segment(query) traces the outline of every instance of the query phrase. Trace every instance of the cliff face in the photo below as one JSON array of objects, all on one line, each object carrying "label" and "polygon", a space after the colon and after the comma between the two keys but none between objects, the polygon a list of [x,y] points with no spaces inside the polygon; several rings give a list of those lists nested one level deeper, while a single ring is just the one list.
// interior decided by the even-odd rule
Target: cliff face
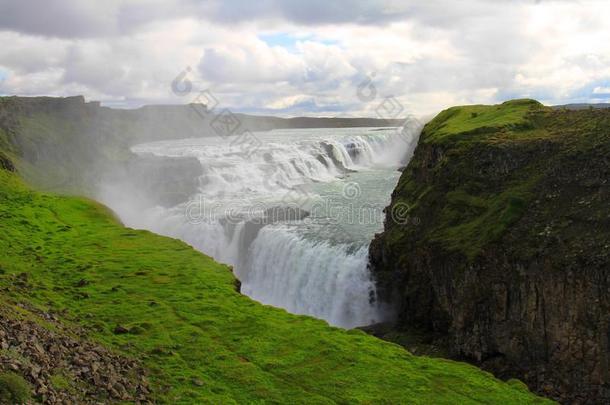
[{"label": "cliff face", "polygon": [[394,304],[398,312],[398,328],[418,328],[448,341],[453,356],[470,360],[504,377],[520,377],[535,391],[566,401],[596,403],[610,400],[609,346],[610,334],[610,221],[608,208],[610,163],[610,110],[553,111],[531,100],[517,100],[497,106],[456,107],[442,112],[424,128],[415,155],[401,177],[386,213],[385,231],[375,237],[370,249],[371,267],[377,282],[379,298]]}]

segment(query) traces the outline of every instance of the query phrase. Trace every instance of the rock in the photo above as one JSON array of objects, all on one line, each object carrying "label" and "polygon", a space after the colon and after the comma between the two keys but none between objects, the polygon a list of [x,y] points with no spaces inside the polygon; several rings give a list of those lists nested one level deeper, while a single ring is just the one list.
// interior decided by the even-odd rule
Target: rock
[{"label": "rock", "polygon": [[194,378],[191,380],[193,385],[198,386],[203,386],[205,382],[198,378]]},{"label": "rock", "polygon": [[81,279],[76,283],[76,287],[83,287],[88,285],[91,283],[87,280],[85,279]]},{"label": "rock", "polygon": [[335,151],[335,147],[331,144],[327,142],[322,142],[320,144],[325,152],[325,154],[332,162],[336,167],[344,173],[355,172],[355,170],[350,169],[346,167],[343,163],[337,156],[340,152]]},{"label": "rock", "polygon": [[33,344],[34,349],[40,354],[44,354],[45,352],[44,347],[43,349],[42,345],[37,342]]},{"label": "rock", "polygon": [[127,334],[131,331],[129,329],[120,325],[118,325],[113,329],[113,333],[118,334]]},{"label": "rock", "polygon": [[[481,128],[440,139],[438,129],[451,127],[449,122],[427,124],[413,158],[403,172],[386,213],[384,232],[375,236],[369,251],[371,271],[376,281],[378,299],[386,304],[391,303],[398,312],[397,327],[413,327],[447,340],[453,357],[469,361],[503,378],[520,378],[534,391],[566,403],[610,403],[609,383],[610,279],[608,208],[610,188],[605,180],[610,178],[610,111],[554,112],[534,106],[523,127]],[[404,221],[395,209],[406,203],[412,203],[409,214],[422,220],[418,227]],[[532,135],[532,130],[549,135],[544,139]],[[438,116],[449,121],[451,116]]]},{"label": "rock", "polygon": [[[101,346],[83,339],[73,337],[85,335],[84,331],[77,329],[67,331],[65,326],[48,314],[36,312],[37,316],[53,324],[53,330],[43,328],[40,324],[23,318],[10,312],[7,308],[0,306],[0,338],[3,347],[11,348],[10,352],[0,352],[0,369],[10,369],[21,375],[31,384],[33,391],[44,404],[93,404],[98,403],[95,398],[112,398],[128,402],[140,401],[148,404],[150,394],[145,370],[135,361],[115,354]],[[61,377],[68,382],[69,387],[57,387],[53,385],[53,378],[57,378],[59,371]],[[37,311],[32,308],[23,307],[27,311]]]},{"label": "rock", "polygon": [[15,172],[16,170],[14,165],[11,160],[2,153],[0,153],[0,169],[7,170],[5,171]]},{"label": "rock", "polygon": [[267,224],[273,223],[281,221],[289,221],[302,220],[311,214],[307,211],[298,207],[288,206],[287,207],[277,206],[278,207],[273,207],[266,210],[264,216],[264,223]]}]

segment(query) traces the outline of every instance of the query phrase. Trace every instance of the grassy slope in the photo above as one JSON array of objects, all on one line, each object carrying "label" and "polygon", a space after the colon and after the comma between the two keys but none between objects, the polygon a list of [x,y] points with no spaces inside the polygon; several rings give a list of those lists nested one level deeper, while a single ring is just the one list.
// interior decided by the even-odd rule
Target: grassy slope
[{"label": "grassy slope", "polygon": [[533,100],[524,99],[508,101],[500,105],[477,105],[453,107],[443,111],[434,118],[427,126],[422,138],[425,143],[440,143],[446,141],[454,142],[456,139],[472,141],[473,135],[494,132],[499,128],[514,129],[522,129],[532,127],[527,119],[527,113],[544,108],[541,104]]},{"label": "grassy slope", "polygon": [[[599,125],[601,112],[591,112],[591,117],[584,117],[587,112],[579,112],[583,117],[575,118],[575,112],[564,112],[547,108],[532,100],[515,100],[499,105],[483,106],[479,105],[455,107],[443,111],[424,128],[421,138],[422,146],[441,154],[439,162],[432,163],[428,171],[429,179],[422,180],[418,171],[430,164],[421,159],[431,158],[422,154],[414,159],[401,178],[397,187],[393,204],[401,202],[410,206],[412,215],[422,218],[426,225],[424,229],[389,225],[385,239],[395,251],[402,251],[403,239],[420,240],[422,244],[435,243],[462,254],[472,260],[489,244],[497,241],[522,215],[535,196],[533,190],[549,166],[549,162],[535,157],[548,152],[549,148],[562,148],[572,155],[585,154],[591,149],[604,144],[599,131],[587,125]],[[495,171],[494,177],[504,176],[503,180],[497,184],[490,180],[489,170]],[[558,153],[551,158],[559,160],[563,155]],[[529,159],[524,164],[518,159]],[[428,219],[427,212],[435,215]]]},{"label": "grassy slope", "polygon": [[[351,402],[398,403],[529,403],[542,401],[525,390],[519,382],[503,383],[472,366],[445,360],[413,356],[398,346],[378,340],[359,331],[344,331],[308,317],[291,315],[281,310],[261,305],[235,291],[233,277],[228,268],[199,253],[180,241],[122,227],[104,207],[85,199],[61,197],[32,191],[13,174],[0,170],[0,252],[0,298],[13,302],[26,301],[44,309],[63,310],[67,321],[85,325],[91,332],[91,337],[111,347],[141,359],[153,372],[153,385],[161,402],[182,403],[222,402],[345,403]],[[12,287],[15,277],[23,272],[29,274],[27,287]],[[132,329],[132,333],[117,335],[112,332],[117,323]]]}]

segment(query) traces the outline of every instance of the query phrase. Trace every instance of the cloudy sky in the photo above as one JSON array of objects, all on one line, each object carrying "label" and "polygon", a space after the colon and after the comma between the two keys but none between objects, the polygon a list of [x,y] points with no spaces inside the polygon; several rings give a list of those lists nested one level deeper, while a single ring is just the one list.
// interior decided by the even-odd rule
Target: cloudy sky
[{"label": "cloudy sky", "polygon": [[[98,1],[46,0],[0,0],[0,95],[82,95],[113,107],[137,107],[144,104],[190,103],[203,90],[209,90],[222,106],[239,111],[284,115],[375,115],[380,103],[389,96],[412,114],[430,114],[450,105],[470,103],[492,103],[518,97],[532,97],[548,104],[575,102],[610,102],[610,1],[493,0],[427,1],[375,0],[332,1],[328,0],[230,0],[224,1],[166,0],[110,0]],[[183,81],[172,87],[175,78],[185,78],[191,85],[191,92]]]}]

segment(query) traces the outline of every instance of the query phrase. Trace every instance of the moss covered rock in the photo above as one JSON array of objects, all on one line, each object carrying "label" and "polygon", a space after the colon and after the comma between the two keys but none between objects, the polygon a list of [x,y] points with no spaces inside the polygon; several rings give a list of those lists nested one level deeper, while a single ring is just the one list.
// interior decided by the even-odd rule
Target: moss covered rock
[{"label": "moss covered rock", "polygon": [[568,401],[606,401],[609,394],[605,387],[609,382],[608,331],[610,308],[610,221],[608,208],[610,168],[610,110],[567,111],[548,108],[533,100],[515,100],[498,105],[453,107],[442,112],[425,126],[413,158],[401,176],[388,208],[384,233],[376,236],[370,248],[371,264],[381,299],[397,306],[400,328],[415,327],[448,342],[454,356],[476,362],[504,377],[522,377],[534,390]]}]

